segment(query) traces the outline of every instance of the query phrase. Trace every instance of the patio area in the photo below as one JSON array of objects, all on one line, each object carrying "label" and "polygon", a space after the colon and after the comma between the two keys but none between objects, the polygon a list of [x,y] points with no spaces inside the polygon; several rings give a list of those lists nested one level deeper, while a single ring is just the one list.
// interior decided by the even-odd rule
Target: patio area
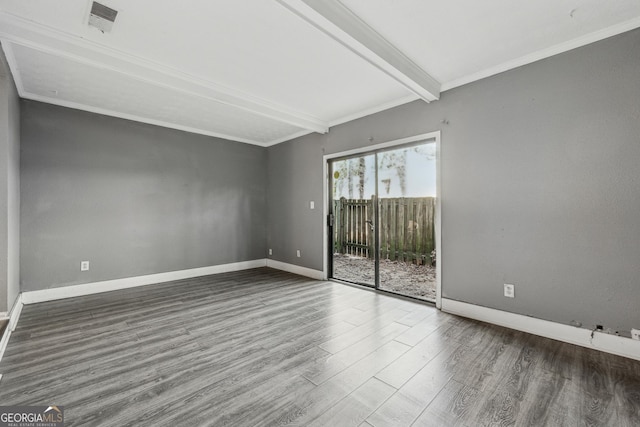
[{"label": "patio area", "polygon": [[[417,298],[434,301],[436,296],[436,270],[434,266],[426,265],[418,265],[397,261],[382,259],[380,263],[380,288],[389,291]],[[358,256],[334,253],[334,278],[356,283],[374,285],[374,260]]]}]

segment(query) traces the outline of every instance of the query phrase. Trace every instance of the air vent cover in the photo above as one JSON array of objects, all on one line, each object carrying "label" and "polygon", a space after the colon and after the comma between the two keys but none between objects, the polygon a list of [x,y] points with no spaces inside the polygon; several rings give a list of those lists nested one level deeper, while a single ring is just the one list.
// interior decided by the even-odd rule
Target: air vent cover
[{"label": "air vent cover", "polygon": [[97,28],[104,33],[110,32],[112,28],[116,18],[118,11],[110,8],[100,3],[94,1],[92,4],[91,11],[89,17],[89,25]]}]

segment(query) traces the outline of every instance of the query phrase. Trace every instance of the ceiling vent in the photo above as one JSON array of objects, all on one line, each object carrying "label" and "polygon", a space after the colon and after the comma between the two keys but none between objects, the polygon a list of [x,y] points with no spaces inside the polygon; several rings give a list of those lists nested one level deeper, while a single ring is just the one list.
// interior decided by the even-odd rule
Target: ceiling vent
[{"label": "ceiling vent", "polygon": [[110,8],[100,3],[93,1],[89,17],[89,26],[92,26],[100,30],[101,32],[106,33],[110,32],[112,28],[116,18],[118,11]]}]

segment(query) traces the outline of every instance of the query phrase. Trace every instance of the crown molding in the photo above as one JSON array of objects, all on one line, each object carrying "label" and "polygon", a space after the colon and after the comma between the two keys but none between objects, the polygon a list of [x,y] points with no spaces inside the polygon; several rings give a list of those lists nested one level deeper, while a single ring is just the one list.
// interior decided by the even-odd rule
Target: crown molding
[{"label": "crown molding", "polygon": [[382,104],[378,105],[374,107],[365,109],[352,114],[333,120],[329,122],[330,128],[342,124],[383,111],[402,105],[412,102],[416,100],[421,99],[416,95],[411,93],[411,95],[404,97]]},{"label": "crown molding", "polygon": [[[394,100],[387,103],[381,104],[374,107],[365,109],[349,115],[338,118],[329,122],[329,130],[335,126],[355,120],[383,111],[421,99],[416,94],[411,94],[411,95]],[[312,132],[305,130],[302,131],[289,136],[268,142],[263,146],[268,147],[292,140],[312,133]]]},{"label": "crown molding", "polygon": [[338,0],[276,0],[283,6],[357,55],[389,76],[427,102],[439,99],[440,93],[440,83],[421,68],[367,24]]},{"label": "crown molding", "polygon": [[441,90],[442,92],[470,83],[519,67],[544,59],[590,44],[597,42],[602,40],[640,27],[640,17],[638,17],[576,38],[520,57],[480,71],[453,80],[442,84]]},{"label": "crown molding", "polygon": [[[0,38],[5,41],[74,59],[92,65],[96,65],[151,84],[202,97],[247,111],[254,114],[314,132],[324,133],[328,131],[328,123],[318,118],[248,94],[216,83],[199,78],[168,66],[117,50],[101,44],[37,23],[0,11]],[[17,69],[11,69],[15,74],[19,74]]]},{"label": "crown molding", "polygon": [[288,136],[274,140],[268,142],[263,145],[265,147],[269,147],[285,142],[304,136],[313,133],[313,132],[306,130],[302,130],[304,131],[297,132]]},{"label": "crown molding", "polygon": [[27,99],[79,110],[133,121],[187,132],[197,134],[238,142],[265,147],[265,143],[261,142],[220,133],[207,131],[202,129],[179,125],[174,123],[152,119],[140,116],[92,106],[38,95],[27,92],[18,90],[21,98]]},{"label": "crown molding", "polygon": [[[2,45],[8,62],[12,72],[18,93],[21,98],[60,106],[124,119],[193,133],[208,136],[239,142],[255,145],[265,146],[264,142],[239,137],[222,133],[209,131],[204,129],[181,125],[175,123],[117,111],[98,107],[90,105],[37,94],[27,91],[24,87],[17,62],[12,47],[13,43],[6,40],[2,40]],[[65,54],[60,54],[59,57],[66,57],[84,63],[88,63]],[[98,66],[100,64],[90,64]],[[46,50],[40,50],[46,52]]]}]

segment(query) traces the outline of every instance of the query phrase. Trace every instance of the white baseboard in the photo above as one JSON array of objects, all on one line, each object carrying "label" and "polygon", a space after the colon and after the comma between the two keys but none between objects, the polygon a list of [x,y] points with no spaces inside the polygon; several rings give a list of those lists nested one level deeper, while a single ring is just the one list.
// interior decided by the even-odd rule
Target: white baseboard
[{"label": "white baseboard", "polygon": [[11,332],[15,330],[23,305],[69,298],[149,285],[177,280],[262,267],[266,266],[319,280],[323,280],[324,272],[268,259],[255,260],[205,267],[140,276],[89,283],[34,291],[21,292],[18,297],[10,314],[9,324],[0,341],[0,361],[7,346]]},{"label": "white baseboard", "polygon": [[34,291],[22,292],[22,302],[25,304],[30,304],[87,295],[166,282],[208,275],[237,271],[254,268],[266,267],[266,259],[264,259],[240,262],[161,273],[103,281]]},{"label": "white baseboard", "polygon": [[529,333],[617,355],[633,359],[640,360],[640,342],[629,338],[598,332],[594,332],[590,330],[531,317],[449,299],[442,298],[442,311],[486,322]]},{"label": "white baseboard", "polygon": [[10,317],[8,328],[11,332],[15,331],[23,306],[24,302],[21,294],[19,294],[15,301],[13,306],[10,312],[9,319]]},{"label": "white baseboard", "polygon": [[0,360],[1,360],[7,347],[11,334],[15,329],[17,325],[19,317],[21,313],[23,305],[22,296],[23,295],[19,294],[10,312],[9,317],[9,322],[0,340]]},{"label": "white baseboard", "polygon": [[324,280],[324,273],[321,271],[278,261],[270,259],[267,259],[267,267],[289,272],[311,278],[317,280]]}]

